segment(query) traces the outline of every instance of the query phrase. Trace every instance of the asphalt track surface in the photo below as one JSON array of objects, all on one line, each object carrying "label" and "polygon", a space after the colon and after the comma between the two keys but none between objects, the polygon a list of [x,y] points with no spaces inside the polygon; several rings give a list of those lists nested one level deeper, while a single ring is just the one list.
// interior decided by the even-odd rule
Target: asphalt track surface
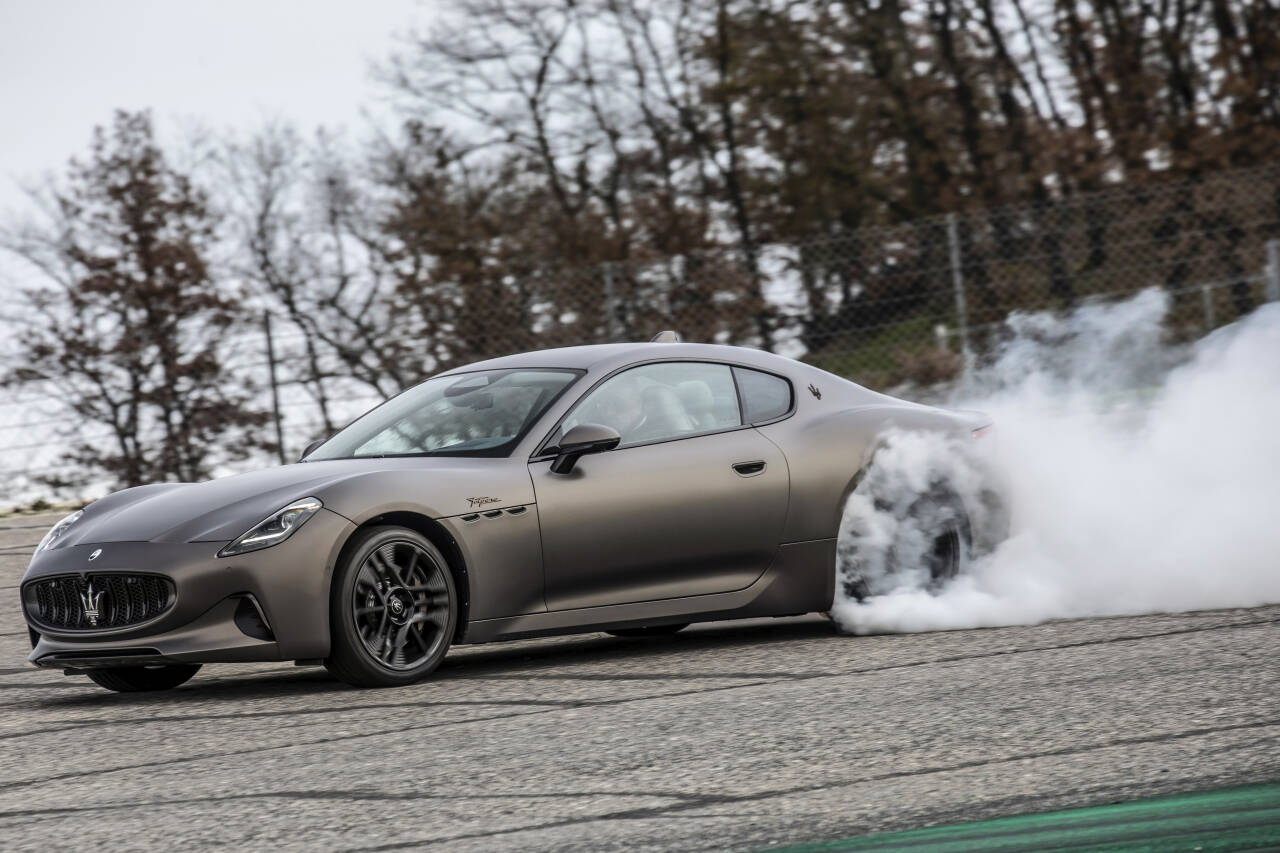
[{"label": "asphalt track surface", "polygon": [[53,518],[0,519],[0,850],[182,848],[524,851],[750,850],[1280,779],[1280,607],[1050,623],[1043,626],[901,636],[843,637],[819,617],[701,625],[669,639],[621,640],[600,634],[455,649],[434,680],[410,688],[361,692],[334,683],[323,670],[281,664],[207,667],[187,686],[166,694],[131,696],[108,693],[84,679],[29,668],[16,587],[31,550]]}]

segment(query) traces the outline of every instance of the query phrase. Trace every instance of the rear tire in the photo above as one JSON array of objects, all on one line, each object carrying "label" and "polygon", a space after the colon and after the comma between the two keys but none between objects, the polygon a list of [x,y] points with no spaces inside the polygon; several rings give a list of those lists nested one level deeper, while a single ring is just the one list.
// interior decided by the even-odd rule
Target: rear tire
[{"label": "rear tire", "polygon": [[[848,530],[848,508],[838,547],[837,581],[845,598],[861,602],[872,596],[892,591],[913,575],[917,587],[937,593],[964,571],[974,554],[974,539],[970,517],[960,496],[944,482],[936,482],[927,491],[897,502],[874,498],[874,513],[889,525],[878,525],[865,519],[854,519]],[[886,542],[877,527],[893,529],[893,536]]]},{"label": "rear tire", "polygon": [[148,692],[172,689],[184,683],[194,676],[201,667],[199,664],[175,664],[155,666],[115,667],[87,670],[88,677],[100,686],[116,692]]},{"label": "rear tire", "polygon": [[648,626],[609,630],[605,632],[615,637],[626,638],[667,636],[673,635],[688,627],[690,623]]},{"label": "rear tire", "polygon": [[420,681],[437,668],[447,653],[455,633],[459,611],[455,584],[446,558],[427,538],[408,528],[385,526],[359,531],[345,549],[335,573],[330,595],[331,656],[324,663],[332,675],[351,685],[363,687],[401,686]]},{"label": "rear tire", "polygon": [[908,510],[910,517],[925,517],[933,519],[930,529],[931,545],[923,557],[930,574],[929,589],[935,592],[957,577],[973,556],[973,538],[971,521],[962,500],[945,485],[939,484],[934,489],[917,499]]}]

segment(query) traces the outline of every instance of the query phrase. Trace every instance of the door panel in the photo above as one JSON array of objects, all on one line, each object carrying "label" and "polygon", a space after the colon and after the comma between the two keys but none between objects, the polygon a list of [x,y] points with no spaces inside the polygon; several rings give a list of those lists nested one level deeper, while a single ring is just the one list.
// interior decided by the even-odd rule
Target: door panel
[{"label": "door panel", "polygon": [[776,554],[789,498],[787,464],[777,447],[750,427],[733,431],[638,446],[582,457],[570,475],[551,474],[548,460],[530,464],[541,526],[548,610],[617,604],[732,591],[746,587],[762,574]]}]

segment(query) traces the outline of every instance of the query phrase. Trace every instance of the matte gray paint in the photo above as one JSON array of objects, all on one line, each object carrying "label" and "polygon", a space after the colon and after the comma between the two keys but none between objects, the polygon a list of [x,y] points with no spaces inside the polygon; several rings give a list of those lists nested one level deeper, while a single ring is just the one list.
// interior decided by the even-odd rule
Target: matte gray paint
[{"label": "matte gray paint", "polygon": [[834,593],[835,539],[781,545],[772,566],[748,588],[731,592],[565,610],[473,622],[469,625],[467,641],[475,643],[545,635],[700,621],[800,614],[828,609]]},{"label": "matte gray paint", "polygon": [[[787,505],[786,464],[776,446],[750,428],[677,440],[634,446],[582,458],[569,476],[551,473],[547,461],[529,465],[540,511],[548,608],[559,610],[734,591],[749,586],[770,566],[779,544]],[[733,470],[732,464],[755,460],[768,463],[762,474],[744,479]]]},{"label": "matte gray paint", "polygon": [[[577,368],[584,371],[505,458],[410,457],[304,462],[197,484],[160,484],[121,491],[91,505],[57,548],[35,555],[23,579],[90,571],[87,556],[96,546],[104,549],[91,571],[156,571],[173,577],[178,597],[172,610],[149,624],[112,631],[46,633],[29,658],[47,666],[138,649],[164,660],[227,661],[324,658],[329,652],[328,602],[330,581],[344,544],[357,528],[399,512],[434,521],[450,536],[463,560],[471,598],[463,642],[628,626],[827,610],[833,598],[835,540],[844,499],[888,425],[965,432],[985,423],[978,414],[946,412],[880,395],[807,365],[750,349],[681,343],[649,343],[570,348],[502,357],[449,372],[515,367]],[[590,389],[619,369],[643,363],[681,360],[708,361],[760,369],[787,377],[795,388],[795,410],[777,422],[584,456],[570,475],[549,474],[549,458],[534,455],[559,422]],[[326,507],[281,545],[232,558],[216,558],[218,549],[288,503],[304,496],[318,497]],[[253,593],[276,635],[275,643],[246,637],[231,621],[235,594]],[[744,477],[731,466],[741,462],[765,462],[760,473]]]},{"label": "matte gray paint", "polygon": [[[160,572],[172,578],[177,592],[171,610],[151,622],[119,629],[88,632],[41,631],[41,639],[29,658],[34,661],[50,653],[76,651],[91,653],[143,646],[175,658],[197,654],[204,660],[266,660],[322,657],[328,653],[328,585],[340,548],[356,527],[337,513],[321,510],[290,538],[273,548],[228,558],[216,558],[219,543],[122,542],[68,546],[37,554],[23,579],[23,585],[40,577],[87,572],[136,571]],[[270,649],[240,633],[231,622],[232,606],[221,622],[207,617],[228,599],[243,592],[255,595],[278,641]],[[87,555],[97,546],[103,553],[89,566]],[[221,647],[216,642],[229,637],[236,641]],[[249,648],[256,647],[255,656],[244,657]],[[225,646],[227,657],[217,656]]]}]

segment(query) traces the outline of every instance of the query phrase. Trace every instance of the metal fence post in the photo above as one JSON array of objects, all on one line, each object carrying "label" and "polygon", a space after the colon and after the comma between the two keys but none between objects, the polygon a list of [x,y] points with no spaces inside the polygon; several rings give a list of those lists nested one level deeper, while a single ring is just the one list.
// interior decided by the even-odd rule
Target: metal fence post
[{"label": "metal fence post", "polygon": [[952,275],[957,323],[961,344],[961,349],[966,371],[970,368],[972,356],[970,345],[961,251],[958,234],[957,218],[955,213],[948,213],[947,218],[947,228],[950,264]]},{"label": "metal fence post", "polygon": [[263,323],[264,327],[271,394],[272,407],[279,459],[282,464],[287,464],[280,410],[279,392],[272,332],[270,311],[263,313]]},{"label": "metal fence post", "polygon": [[1280,301],[1280,239],[1270,239],[1266,244],[1268,260],[1266,275],[1266,288],[1265,297],[1267,301]]},{"label": "metal fence post", "polygon": [[617,309],[614,279],[613,262],[604,262],[602,271],[604,287],[604,303],[606,318],[606,328],[607,342],[612,343],[618,340],[617,326]]},{"label": "metal fence post", "polygon": [[1216,323],[1214,308],[1212,287],[1207,284],[1201,286],[1201,294],[1204,328],[1206,332],[1210,331],[1215,327]]}]

